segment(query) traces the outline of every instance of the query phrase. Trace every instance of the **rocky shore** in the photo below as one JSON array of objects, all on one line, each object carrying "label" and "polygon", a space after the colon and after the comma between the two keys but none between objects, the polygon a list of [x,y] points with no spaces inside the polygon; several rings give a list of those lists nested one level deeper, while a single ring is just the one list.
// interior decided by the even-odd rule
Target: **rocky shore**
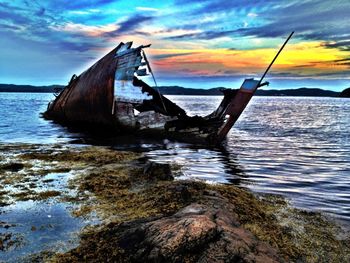
[{"label": "rocky shore", "polygon": [[[28,201],[41,203],[49,200],[71,204],[70,216],[88,221],[98,217],[98,224],[87,225],[80,231],[78,244],[64,251],[47,249],[38,253],[26,255],[22,260],[29,262],[350,262],[350,237],[336,224],[320,214],[302,211],[291,207],[286,200],[277,196],[258,196],[232,185],[209,185],[202,182],[177,180],[174,171],[181,174],[181,167],[172,167],[166,164],[153,163],[136,153],[116,151],[107,147],[14,144],[0,146],[0,182],[3,187],[0,192],[0,260],[8,252],[25,246],[24,237],[13,232],[11,222],[1,221],[2,209],[20,202]],[[51,178],[47,175],[55,174],[70,175],[66,185],[59,187],[55,181],[63,179]],[[31,231],[36,231],[38,226],[33,225]]]}]

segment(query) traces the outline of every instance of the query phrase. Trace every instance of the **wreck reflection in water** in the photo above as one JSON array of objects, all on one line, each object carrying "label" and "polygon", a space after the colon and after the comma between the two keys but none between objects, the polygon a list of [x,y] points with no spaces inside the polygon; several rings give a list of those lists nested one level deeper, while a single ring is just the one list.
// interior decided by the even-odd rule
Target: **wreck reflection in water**
[{"label": "wreck reflection in water", "polygon": [[179,144],[175,144],[167,143],[167,150],[156,150],[145,153],[152,161],[167,163],[172,163],[181,167],[181,175],[178,179],[197,179],[206,181],[208,183],[230,183],[238,185],[243,184],[243,181],[247,180],[247,176],[245,174],[236,157],[228,152],[224,147],[210,149],[195,147],[191,145]]},{"label": "wreck reflection in water", "polygon": [[[211,148],[169,141],[140,139],[131,141],[129,137],[116,140],[112,144],[114,148],[145,152],[152,159],[164,162],[170,162],[181,165],[184,177],[202,179],[212,182],[233,183],[260,192],[281,194],[290,198],[297,207],[323,211],[333,214],[350,222],[350,103],[349,99],[327,98],[254,97],[251,103],[230,132],[226,141],[221,148]],[[48,101],[52,99],[52,94],[37,94],[1,93],[0,104],[8,110],[3,113],[0,128],[0,139],[1,143],[14,142],[49,143],[66,142],[78,139],[89,143],[111,145],[110,141],[99,139],[92,141],[86,135],[70,132],[61,126],[38,118],[39,113],[44,111]],[[210,96],[169,96],[169,98],[187,111],[189,115],[210,113],[218,104],[222,97]]]}]

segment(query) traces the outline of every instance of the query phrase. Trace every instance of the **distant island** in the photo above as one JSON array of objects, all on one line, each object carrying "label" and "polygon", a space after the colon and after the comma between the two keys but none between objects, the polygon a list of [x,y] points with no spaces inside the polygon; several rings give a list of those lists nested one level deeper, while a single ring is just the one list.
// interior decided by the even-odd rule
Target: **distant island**
[{"label": "distant island", "polygon": [[[327,97],[350,97],[350,88],[345,89],[341,92],[337,92],[333,91],[320,89],[316,88],[304,88],[293,89],[277,90],[265,90],[261,89],[257,91],[256,96],[304,96]],[[224,87],[220,87],[208,89],[200,89],[186,88],[179,86],[159,86],[158,88],[161,93],[165,95],[222,95],[221,89],[224,89]],[[19,92],[42,93],[53,93],[63,89],[65,87],[62,85],[38,86],[26,85],[4,84],[0,84],[0,92]]]},{"label": "distant island", "polygon": [[348,89],[343,90],[340,94],[339,96],[342,97],[350,98],[350,88],[346,88]]},{"label": "distant island", "polygon": [[19,92],[38,93],[53,93],[59,90],[61,90],[66,86],[60,85],[40,86],[25,85],[7,84],[0,84],[0,92]]},{"label": "distant island", "polygon": [[[259,89],[256,93],[257,96],[306,96],[327,97],[338,97],[341,93],[332,91],[314,88],[307,88],[303,87],[303,88],[294,89],[276,90],[267,90]],[[178,86],[162,86],[158,87],[159,91],[163,94],[168,95],[222,95],[221,89],[224,89],[224,87],[220,87],[208,89],[194,89],[186,88]]]}]

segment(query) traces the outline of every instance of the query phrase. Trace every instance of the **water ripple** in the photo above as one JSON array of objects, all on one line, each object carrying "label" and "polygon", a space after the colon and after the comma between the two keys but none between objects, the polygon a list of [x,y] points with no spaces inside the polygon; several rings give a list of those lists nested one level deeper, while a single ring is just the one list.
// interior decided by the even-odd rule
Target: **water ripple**
[{"label": "water ripple", "polygon": [[[209,148],[174,142],[141,140],[115,143],[114,148],[144,151],[150,158],[159,162],[173,163],[182,167],[183,178],[201,179],[208,182],[237,184],[257,192],[281,194],[289,198],[294,205],[307,209],[323,211],[350,222],[350,99],[326,98],[259,97],[255,97],[229,134],[227,140],[222,147]],[[39,118],[39,113],[44,111],[48,102],[52,98],[52,94],[38,94],[0,93],[0,103],[4,109],[0,126],[0,142],[31,142],[46,143],[67,142],[74,138],[79,138],[85,135],[70,132],[61,126]],[[167,96],[192,115],[203,115],[208,114],[215,109],[221,100],[220,96]]]}]

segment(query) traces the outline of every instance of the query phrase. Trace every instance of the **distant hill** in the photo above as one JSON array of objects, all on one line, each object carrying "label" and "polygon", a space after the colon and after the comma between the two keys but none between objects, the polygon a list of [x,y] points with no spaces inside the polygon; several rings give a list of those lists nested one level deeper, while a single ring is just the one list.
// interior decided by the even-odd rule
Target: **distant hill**
[{"label": "distant hill", "polygon": [[256,94],[256,95],[265,96],[306,96],[325,97],[335,97],[339,96],[339,92],[337,92],[315,88],[307,88],[303,87],[303,88],[294,89],[278,90],[258,90]]},{"label": "distant hill", "polygon": [[342,91],[339,95],[339,97],[341,97],[350,98],[350,87]]},{"label": "distant hill", "polygon": [[[297,89],[275,90],[263,90],[261,89],[256,92],[256,96],[307,96],[328,97],[335,97],[339,96],[339,92],[336,92],[327,90],[312,88],[301,88]],[[167,95],[222,95],[221,91],[222,87],[207,89],[195,89],[185,88],[177,86],[160,86],[158,88],[161,93]]]},{"label": "distant hill", "polygon": [[40,93],[51,93],[55,92],[56,89],[61,89],[65,86],[60,85],[40,86],[25,85],[5,84],[0,84],[0,92],[21,92]]},{"label": "distant hill", "polygon": [[221,89],[225,89],[222,87],[220,87],[208,89],[198,89],[186,88],[178,86],[159,86],[158,89],[162,94],[169,95],[220,95],[224,94],[219,90]]},{"label": "distant hill", "polygon": [[[341,93],[327,90],[312,88],[307,88],[302,88],[297,89],[275,90],[263,90],[261,89],[257,91],[256,95],[261,96],[308,96],[331,97],[345,96],[349,97],[350,88],[346,89]],[[159,86],[158,88],[161,93],[167,95],[222,95],[221,89],[224,87],[220,87],[208,89],[196,89],[186,88],[179,86]],[[45,92],[52,93],[59,89],[65,88],[61,85],[39,86],[24,85],[4,84],[0,84],[0,92],[40,92],[44,93]]]}]

